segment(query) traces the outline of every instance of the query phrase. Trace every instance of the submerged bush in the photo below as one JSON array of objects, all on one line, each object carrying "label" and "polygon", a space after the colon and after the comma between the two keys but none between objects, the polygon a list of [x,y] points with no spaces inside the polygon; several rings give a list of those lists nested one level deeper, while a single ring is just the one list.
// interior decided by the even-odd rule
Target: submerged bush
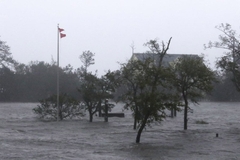
[{"label": "submerged bush", "polygon": [[[80,102],[73,98],[65,94],[59,96],[59,116],[60,120],[66,119],[79,118],[83,116],[84,116],[84,112]],[[40,101],[40,105],[33,109],[33,112],[38,115],[40,119],[57,119],[57,96],[55,95],[53,95],[48,98],[41,100]]]},{"label": "submerged bush", "polygon": [[210,124],[207,122],[202,120],[198,120],[197,119],[196,124]]}]

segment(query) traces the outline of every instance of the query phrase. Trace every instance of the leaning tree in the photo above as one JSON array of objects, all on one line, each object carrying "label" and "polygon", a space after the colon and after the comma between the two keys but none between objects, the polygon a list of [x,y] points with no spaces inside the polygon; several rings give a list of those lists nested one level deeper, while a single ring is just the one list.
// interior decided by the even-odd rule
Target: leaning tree
[{"label": "leaning tree", "polygon": [[[172,103],[177,103],[177,97],[174,92],[170,92],[171,88],[171,84],[169,79],[173,76],[168,68],[163,65],[163,60],[170,46],[171,38],[170,38],[166,46],[165,43],[159,44],[156,40],[152,40],[146,43],[146,45],[151,50],[145,54],[151,55],[150,57],[146,56],[146,58],[141,59],[134,62],[130,65],[124,65],[121,69],[123,74],[123,78],[125,78],[125,83],[130,86],[125,94],[126,94],[124,101],[126,105],[126,107],[131,109],[134,113],[136,120],[138,123],[138,130],[136,138],[136,143],[140,143],[141,134],[144,128],[148,125],[155,121],[160,123],[166,116],[166,109],[170,109]],[[133,73],[134,78],[129,77],[128,73]]]},{"label": "leaning tree", "polygon": [[140,116],[138,103],[137,100],[137,95],[139,91],[139,85],[140,84],[136,83],[138,76],[138,72],[137,70],[139,63],[138,61],[131,60],[127,62],[129,63],[121,64],[121,74],[120,78],[123,84],[122,86],[125,86],[126,89],[124,90],[125,94],[121,95],[121,99],[127,102],[125,105],[126,110],[127,109],[131,109],[133,111],[134,123],[133,128],[134,130],[137,128],[138,116]]}]

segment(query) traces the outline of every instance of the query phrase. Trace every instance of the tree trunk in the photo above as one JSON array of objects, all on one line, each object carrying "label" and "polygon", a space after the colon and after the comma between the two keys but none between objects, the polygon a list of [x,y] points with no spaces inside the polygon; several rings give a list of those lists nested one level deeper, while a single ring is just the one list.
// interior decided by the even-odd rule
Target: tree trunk
[{"label": "tree trunk", "polygon": [[138,106],[137,103],[138,105],[136,98],[137,100],[136,96],[137,94],[137,90],[138,86],[137,88],[138,85],[135,86],[133,82],[133,87],[134,85],[133,89],[134,93],[133,98],[135,104],[135,108],[134,113],[135,111],[134,116],[134,123],[133,128],[135,131],[137,127],[137,123],[138,119],[137,117],[139,116]]},{"label": "tree trunk", "polygon": [[184,130],[187,130],[187,126],[188,120],[187,115],[188,117],[188,106],[187,93],[186,95],[183,91],[183,96],[185,104],[184,111]]},{"label": "tree trunk", "polygon": [[104,121],[107,122],[108,122],[108,100],[105,100],[105,110],[104,108],[105,112]]},{"label": "tree trunk", "polygon": [[89,113],[89,122],[92,122],[93,120],[93,114],[91,113]]},{"label": "tree trunk", "polygon": [[98,104],[98,116],[101,117],[102,117],[102,112],[101,99]]},{"label": "tree trunk", "polygon": [[92,122],[93,120],[93,116],[92,109],[90,108],[88,108],[89,114],[89,122]]},{"label": "tree trunk", "polygon": [[174,109],[172,105],[171,107],[171,118],[175,117],[174,116]]},{"label": "tree trunk", "polygon": [[184,113],[184,130],[187,130],[187,124],[188,120],[187,116],[188,110],[188,105],[185,104]]},{"label": "tree trunk", "polygon": [[139,113],[138,114],[138,109],[136,105],[135,109],[134,122],[134,124],[133,129],[136,130],[137,126],[137,117]]},{"label": "tree trunk", "polygon": [[59,120],[63,120],[62,111],[62,107],[60,105],[61,108],[59,110]]},{"label": "tree trunk", "polygon": [[178,106],[175,106],[174,111],[174,117],[178,116],[177,115],[177,112],[176,107]]},{"label": "tree trunk", "polygon": [[136,123],[137,125],[136,115],[134,115],[134,124],[133,129],[136,130]]},{"label": "tree trunk", "polygon": [[140,143],[140,140],[141,134],[146,124],[147,120],[149,116],[149,111],[145,116],[143,121],[142,122],[142,123],[138,131],[136,139],[136,143]]}]

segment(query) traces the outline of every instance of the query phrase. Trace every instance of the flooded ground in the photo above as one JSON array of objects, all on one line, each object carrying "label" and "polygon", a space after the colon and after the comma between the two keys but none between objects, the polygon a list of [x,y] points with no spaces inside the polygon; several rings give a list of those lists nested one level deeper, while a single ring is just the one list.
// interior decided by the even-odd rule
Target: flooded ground
[{"label": "flooded ground", "polygon": [[[110,118],[108,123],[104,122],[103,118],[95,117],[93,123],[88,123],[88,117],[85,117],[81,120],[76,120],[56,122],[47,122],[39,121],[32,112],[32,108],[37,104],[27,103],[0,103],[0,160],[95,160],[171,160],[235,160],[240,159],[240,103],[208,103],[204,102],[197,106],[193,106],[194,112],[189,114],[189,123],[187,132],[183,130],[183,112],[177,114],[177,118],[168,118],[160,124],[154,124],[142,133],[141,141],[140,145],[135,143],[136,131],[132,130],[133,120],[129,111],[125,111],[126,118]],[[122,107],[119,104],[113,111],[121,111]],[[196,121],[206,121],[209,124],[197,124]],[[218,132],[219,137],[215,137]]]}]

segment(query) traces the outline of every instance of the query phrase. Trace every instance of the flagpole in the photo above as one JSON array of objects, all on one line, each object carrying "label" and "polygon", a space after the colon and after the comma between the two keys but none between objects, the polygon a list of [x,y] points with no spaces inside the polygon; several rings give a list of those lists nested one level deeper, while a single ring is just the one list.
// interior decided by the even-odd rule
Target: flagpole
[{"label": "flagpole", "polygon": [[60,119],[59,115],[60,111],[59,104],[59,24],[57,27],[57,121],[61,120]]}]

